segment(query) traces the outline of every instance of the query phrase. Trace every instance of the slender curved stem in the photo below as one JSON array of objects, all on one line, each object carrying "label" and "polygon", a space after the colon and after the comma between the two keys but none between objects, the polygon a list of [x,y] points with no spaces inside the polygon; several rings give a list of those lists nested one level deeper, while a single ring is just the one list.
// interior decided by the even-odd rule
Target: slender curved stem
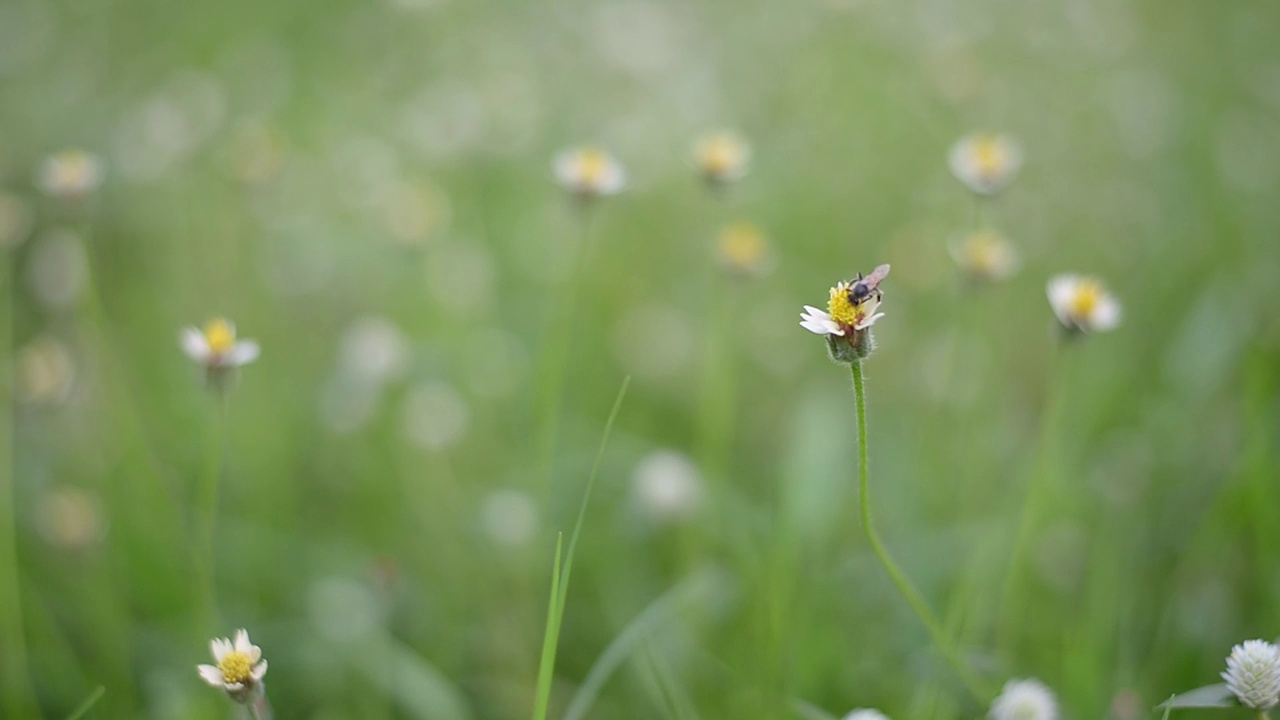
[{"label": "slender curved stem", "polygon": [[203,605],[205,614],[204,621],[211,628],[217,623],[217,608],[215,582],[216,564],[216,544],[215,540],[220,478],[226,430],[227,404],[225,389],[214,389],[216,397],[213,421],[211,425],[206,471],[199,492],[200,531],[196,562],[201,571],[200,582],[197,590],[201,595],[200,601]]},{"label": "slender curved stem", "polygon": [[871,548],[904,599],[928,630],[935,644],[954,669],[977,703],[984,704],[989,699],[982,682],[968,665],[959,651],[955,647],[923,597],[893,560],[873,524],[869,490],[868,451],[864,381],[860,362],[853,362],[851,367],[856,403],[859,467],[859,495],[862,526]]}]

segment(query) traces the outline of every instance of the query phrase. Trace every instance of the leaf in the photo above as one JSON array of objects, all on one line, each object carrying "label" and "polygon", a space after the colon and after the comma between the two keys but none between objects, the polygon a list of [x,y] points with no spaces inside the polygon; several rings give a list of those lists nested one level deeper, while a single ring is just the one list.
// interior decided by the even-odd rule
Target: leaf
[{"label": "leaf", "polygon": [[1202,708],[1225,707],[1238,707],[1238,702],[1225,683],[1220,683],[1202,687],[1174,696],[1158,707],[1169,709],[1174,708]]}]

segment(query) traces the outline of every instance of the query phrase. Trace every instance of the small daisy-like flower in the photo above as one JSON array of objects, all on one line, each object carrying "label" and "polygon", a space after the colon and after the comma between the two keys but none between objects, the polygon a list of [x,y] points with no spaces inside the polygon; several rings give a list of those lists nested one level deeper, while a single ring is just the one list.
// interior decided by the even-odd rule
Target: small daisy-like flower
[{"label": "small daisy-like flower", "polygon": [[758,226],[748,222],[736,222],[725,226],[721,231],[717,243],[717,257],[723,267],[732,272],[743,275],[760,275],[765,273],[771,268],[773,261],[767,239]]},{"label": "small daisy-like flower", "polygon": [[979,133],[962,138],[950,150],[949,163],[952,173],[972,191],[984,195],[993,195],[998,193],[1010,182],[1021,166],[1022,158],[1020,149],[1013,139],[1004,135],[988,133]]},{"label": "small daisy-like flower", "polygon": [[1087,276],[1064,274],[1052,278],[1047,286],[1048,299],[1057,318],[1068,330],[1084,332],[1106,331],[1115,328],[1121,320],[1121,310],[1119,302],[1107,291],[1098,279]]},{"label": "small daisy-like flower", "polygon": [[1033,679],[1024,680],[1011,680],[1006,683],[1001,693],[992,703],[988,717],[992,720],[1058,720],[1058,706],[1052,691],[1042,683]]},{"label": "small daisy-like flower", "polygon": [[742,178],[747,172],[751,151],[750,145],[738,134],[728,131],[722,131],[705,136],[697,140],[693,147],[692,156],[697,169],[710,184],[725,184]]},{"label": "small daisy-like flower", "polygon": [[260,348],[257,342],[250,340],[237,340],[234,324],[222,318],[216,318],[207,322],[203,328],[189,327],[183,330],[180,337],[181,345],[185,353],[192,359],[213,371],[238,367],[254,361],[260,354]]},{"label": "small daisy-like flower", "polygon": [[1018,260],[1012,244],[1000,233],[990,230],[982,230],[957,238],[950,243],[949,249],[954,260],[963,272],[973,280],[985,282],[1002,280],[1012,275],[1018,269]]},{"label": "small daisy-like flower", "polygon": [[852,280],[840,282],[830,290],[827,311],[805,305],[805,310],[801,315],[801,326],[813,333],[825,336],[832,359],[838,362],[850,363],[867,357],[874,348],[869,328],[884,314],[876,312],[879,307],[882,295],[877,286],[889,272],[889,265],[881,265],[865,278],[860,274]]},{"label": "small daisy-like flower", "polygon": [[612,155],[602,149],[594,147],[583,147],[563,151],[554,159],[553,167],[556,178],[560,184],[578,196],[585,199],[611,195],[621,192],[625,187],[626,175],[624,168]]},{"label": "small daisy-like flower", "polygon": [[261,649],[250,642],[246,629],[238,629],[235,635],[234,644],[230,639],[216,638],[211,641],[210,646],[216,665],[198,664],[197,669],[202,679],[213,687],[224,690],[230,698],[238,702],[245,702],[256,688],[260,685],[268,667],[267,661],[261,659]]},{"label": "small daisy-like flower", "polygon": [[1280,649],[1271,643],[1261,640],[1251,640],[1234,646],[1227,660],[1227,669],[1221,675],[1228,688],[1244,706],[1266,711],[1280,703]]},{"label": "small daisy-like flower", "polygon": [[91,192],[101,184],[104,174],[104,166],[102,160],[95,154],[79,149],[66,149],[48,157],[41,163],[37,176],[37,184],[42,191],[51,196],[67,200],[73,200],[83,197]]},{"label": "small daisy-like flower", "polygon": [[842,720],[890,720],[887,716],[878,710],[872,709],[855,709],[846,715]]}]

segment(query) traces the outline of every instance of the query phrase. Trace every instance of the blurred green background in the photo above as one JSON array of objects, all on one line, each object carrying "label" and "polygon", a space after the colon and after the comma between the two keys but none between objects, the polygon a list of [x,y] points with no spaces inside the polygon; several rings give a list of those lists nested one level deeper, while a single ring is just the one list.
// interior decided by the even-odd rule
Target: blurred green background
[{"label": "blurred green background", "polygon": [[[569,595],[550,714],[557,718],[782,718],[878,707],[896,719],[982,715],[870,555],[857,521],[854,411],[848,376],[797,323],[802,304],[824,305],[831,284],[886,261],[893,264],[868,373],[873,496],[886,540],[994,691],[1009,677],[1038,677],[1057,692],[1067,717],[1135,719],[1172,693],[1216,681],[1232,643],[1280,632],[1280,4],[1178,0],[724,2],[421,0],[187,3],[2,0],[0,15],[0,185],[4,193],[5,421],[0,627],[0,716],[65,718],[97,685],[107,690],[88,718],[226,718],[233,708],[195,675],[210,639],[246,626],[272,666],[266,680],[278,718],[521,719],[531,709],[556,531],[570,530],[605,419],[624,376],[633,377],[592,499]],[[984,127],[1016,136],[1027,158],[1020,176],[984,215],[1017,246],[1020,273],[981,288],[962,281],[947,251],[948,239],[973,227],[973,198],[946,170],[951,142]],[[229,395],[225,451],[216,453],[218,401],[176,342],[179,330],[219,314],[264,348]],[[1097,273],[1125,306],[1121,328],[1058,348],[1043,285],[1061,271]],[[580,273],[584,218],[550,173],[552,155],[579,142],[606,146],[629,169],[629,189],[592,207]],[[749,176],[716,194],[697,179],[687,149],[697,135],[735,127],[755,148]],[[42,196],[33,180],[44,157],[69,146],[99,154],[106,168],[101,187],[72,202]],[[750,279],[724,274],[713,254],[721,226],[753,222],[771,239],[773,271]],[[215,462],[220,480],[216,539],[216,620],[201,611],[197,497]],[[1007,578],[1029,486],[1037,489],[1021,559]]]}]

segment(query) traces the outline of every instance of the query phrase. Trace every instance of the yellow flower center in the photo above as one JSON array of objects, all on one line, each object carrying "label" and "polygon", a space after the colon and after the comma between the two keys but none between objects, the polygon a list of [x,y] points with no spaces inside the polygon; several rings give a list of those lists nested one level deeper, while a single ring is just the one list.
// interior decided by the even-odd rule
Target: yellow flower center
[{"label": "yellow flower center", "polygon": [[1068,310],[1071,316],[1078,319],[1087,319],[1095,313],[1103,295],[1103,290],[1101,284],[1095,280],[1087,279],[1079,282],[1076,286],[1068,304]]},{"label": "yellow flower center", "polygon": [[600,184],[608,170],[610,163],[609,156],[601,150],[593,148],[581,150],[578,157],[578,180],[581,184],[590,186]]},{"label": "yellow flower center", "polygon": [[993,176],[1001,174],[1008,164],[1008,149],[1000,137],[996,135],[984,135],[975,138],[973,145],[974,161],[979,173],[984,176]]},{"label": "yellow flower center", "polygon": [[842,282],[830,290],[830,297],[828,305],[828,313],[834,321],[846,326],[856,326],[858,322],[864,318],[861,304],[854,304],[849,298],[849,285]]},{"label": "yellow flower center", "polygon": [[969,236],[964,243],[963,252],[963,259],[966,266],[970,271],[983,275],[991,274],[999,269],[1004,259],[1004,253],[1005,249],[999,236],[990,232],[980,232]]},{"label": "yellow flower center", "polygon": [[235,344],[236,337],[234,327],[224,319],[218,318],[208,322],[203,329],[206,342],[211,352],[218,355],[225,354],[231,351]]},{"label": "yellow flower center", "polygon": [[720,237],[719,248],[722,259],[729,265],[735,268],[744,269],[753,267],[762,260],[766,250],[765,240],[762,234],[754,225],[745,222],[732,224],[724,228]]},{"label": "yellow flower center", "polygon": [[698,153],[698,162],[704,172],[710,175],[723,175],[731,172],[736,169],[740,162],[742,153],[740,145],[734,138],[726,136],[715,136],[703,142]]},{"label": "yellow flower center", "polygon": [[224,655],[223,659],[218,664],[218,668],[222,673],[224,682],[230,684],[245,684],[252,678],[252,662],[248,654],[238,651],[231,651]]}]

